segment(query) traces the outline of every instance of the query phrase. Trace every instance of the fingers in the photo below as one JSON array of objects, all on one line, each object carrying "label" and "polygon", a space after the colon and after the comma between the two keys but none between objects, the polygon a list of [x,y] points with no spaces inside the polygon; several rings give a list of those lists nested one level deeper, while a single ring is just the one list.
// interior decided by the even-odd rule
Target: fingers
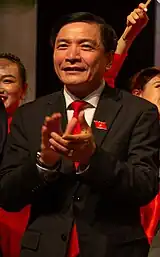
[{"label": "fingers", "polygon": [[147,12],[147,8],[151,1],[152,0],[147,0],[145,4],[144,3],[140,3],[139,6],[139,8],[141,8],[145,11]]},{"label": "fingers", "polygon": [[[42,138],[41,149],[51,149],[61,155],[68,156],[69,152],[74,149],[74,152],[79,152],[80,149],[84,149],[88,146],[89,146],[92,138],[92,134],[91,129],[85,119],[84,115],[84,111],[81,111],[78,118],[73,117],[67,126],[64,134],[63,135],[58,132],[61,130],[60,122],[61,120],[61,114],[57,113],[53,114],[50,118],[48,115],[45,119],[44,126],[43,124],[41,132],[42,130],[41,136]],[[73,129],[74,131],[76,124],[77,126],[77,122],[79,122],[81,127],[81,132],[82,133],[73,135]]]},{"label": "fingers", "polygon": [[148,21],[148,17],[146,13],[147,11],[147,9],[146,4],[142,3],[140,3],[137,9],[136,7],[133,12],[129,13],[131,14],[127,16],[127,25],[131,25],[135,24],[138,20],[145,20],[146,23]]},{"label": "fingers", "polygon": [[82,134],[89,128],[88,124],[85,119],[84,115],[84,111],[80,111],[80,113],[78,117],[78,121],[77,118],[73,117],[69,123],[68,124],[66,128],[65,132],[63,136],[63,138],[66,138],[66,136],[74,134],[73,133],[74,129],[77,124],[77,122],[79,122],[81,127],[81,130]]},{"label": "fingers", "polygon": [[137,21],[143,19],[148,19],[148,17],[145,12],[141,9],[138,9],[138,8],[134,10],[127,18],[127,24],[129,23],[131,25],[136,24]]},{"label": "fingers", "polygon": [[[133,12],[128,16],[127,17],[127,24],[131,24],[129,25],[134,24],[135,24],[137,19],[140,17],[135,13]],[[137,17],[134,17],[135,16]]]},{"label": "fingers", "polygon": [[70,141],[69,143],[68,141],[68,146],[70,146],[70,144],[74,142],[74,143],[78,143],[77,144],[81,142],[89,139],[90,138],[90,134],[88,133],[84,134],[79,134],[71,135],[67,135],[64,137],[62,137],[66,140]]},{"label": "fingers", "polygon": [[138,6],[138,8],[146,12],[147,12],[147,8],[146,4],[142,3],[141,2]]},{"label": "fingers", "polygon": [[68,154],[69,149],[68,146],[68,141],[62,138],[61,136],[54,132],[51,133],[51,138],[49,139],[50,147],[51,148],[55,151],[61,154],[65,154],[64,155]]},{"label": "fingers", "polygon": [[80,111],[78,118],[81,128],[83,134],[83,131],[87,131],[89,128],[89,126],[86,120],[84,115],[84,111]]},{"label": "fingers", "polygon": [[59,120],[61,118],[61,114],[59,113],[55,113],[51,116],[46,116],[45,119],[44,123],[46,126],[50,124],[50,122],[56,121],[55,122]]},{"label": "fingers", "polygon": [[62,134],[61,123],[61,115],[60,113],[56,113],[51,116],[46,116],[44,122],[44,124],[41,129],[41,150],[42,150],[49,147],[50,143],[49,142],[50,135],[54,130],[57,133]]},{"label": "fingers", "polygon": [[73,117],[69,123],[67,125],[66,129],[64,133],[63,137],[64,139],[66,135],[72,134],[75,127],[78,121],[77,118]]},{"label": "fingers", "polygon": [[[92,133],[91,134],[91,129],[85,119],[84,115],[84,111],[80,111],[78,118],[78,120],[77,122],[77,118],[76,120],[71,120],[70,124],[68,124],[68,127],[65,132],[63,136],[63,139],[70,141],[73,143],[73,142],[77,143],[81,142],[85,140],[88,140],[90,138]],[[78,134],[74,134],[74,135],[72,134],[73,130],[79,120],[79,124],[80,122],[81,132]]]},{"label": "fingers", "polygon": [[55,113],[51,116],[46,116],[45,119],[44,124],[47,128],[48,130],[48,134],[49,134],[54,131],[55,132],[61,135],[62,135],[61,121],[61,117],[62,117],[60,113]]},{"label": "fingers", "polygon": [[41,150],[43,150],[48,147],[49,143],[48,131],[46,126],[43,125],[41,129]]}]

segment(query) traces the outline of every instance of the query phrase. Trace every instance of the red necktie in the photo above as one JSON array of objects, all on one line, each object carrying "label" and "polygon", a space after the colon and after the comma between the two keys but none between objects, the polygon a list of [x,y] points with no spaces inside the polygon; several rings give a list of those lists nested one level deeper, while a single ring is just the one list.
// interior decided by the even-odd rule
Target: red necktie
[{"label": "red necktie", "polygon": [[[69,246],[68,257],[77,257],[79,254],[79,248],[77,232],[76,228],[76,224],[74,223],[71,233],[71,236]],[[71,105],[72,109],[74,110],[73,117],[74,117],[78,118],[79,112],[85,108],[86,102],[82,101],[74,101]],[[78,121],[74,129],[73,134],[77,134],[81,132],[81,129],[80,124]],[[75,164],[76,168],[78,165],[77,161]]]}]

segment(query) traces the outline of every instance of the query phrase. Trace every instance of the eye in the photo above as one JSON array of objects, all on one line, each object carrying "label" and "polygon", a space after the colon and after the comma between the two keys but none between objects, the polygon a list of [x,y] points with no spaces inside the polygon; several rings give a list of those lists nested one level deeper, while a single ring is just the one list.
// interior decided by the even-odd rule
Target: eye
[{"label": "eye", "polygon": [[155,88],[160,88],[160,84],[156,84]]},{"label": "eye", "polygon": [[80,46],[85,50],[92,50],[93,48],[93,46],[87,43],[83,44]]},{"label": "eye", "polygon": [[14,81],[10,79],[5,79],[4,78],[3,83],[7,84],[14,83]]},{"label": "eye", "polygon": [[57,47],[57,49],[66,49],[68,46],[68,44],[66,43],[60,43]]}]

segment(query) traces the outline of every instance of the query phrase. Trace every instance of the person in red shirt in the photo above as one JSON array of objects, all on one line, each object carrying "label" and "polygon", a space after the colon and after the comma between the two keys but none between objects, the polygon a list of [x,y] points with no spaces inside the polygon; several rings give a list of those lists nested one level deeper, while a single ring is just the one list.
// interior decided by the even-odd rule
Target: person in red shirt
[{"label": "person in red shirt", "polygon": [[[21,103],[25,96],[27,88],[26,75],[26,70],[20,59],[16,56],[10,53],[1,53],[0,56],[0,97],[2,100],[6,109],[8,118],[8,134],[9,132],[13,114]],[[13,213],[15,212],[9,212],[5,211],[0,207],[0,248],[4,257],[15,257],[19,256],[20,248],[20,241],[23,233],[27,225],[28,220],[30,211],[30,206],[27,206],[19,212]]]},{"label": "person in red shirt", "polygon": [[[160,68],[156,67],[149,67],[144,69],[143,69],[132,76],[129,82],[129,88],[132,93],[133,94],[139,97],[141,97],[149,101],[157,106],[160,115]],[[151,243],[154,237],[158,224],[160,220],[160,194],[157,194],[157,196],[148,205],[141,208],[141,221],[145,231],[148,238],[149,243]],[[160,253],[160,242],[156,250],[159,252],[159,254],[155,256],[159,256]]]},{"label": "person in red shirt", "polygon": [[8,116],[8,133],[13,114],[18,107],[25,96],[27,88],[26,77],[26,72],[25,68],[20,59],[16,56],[10,53],[0,53],[0,97],[4,103]]}]

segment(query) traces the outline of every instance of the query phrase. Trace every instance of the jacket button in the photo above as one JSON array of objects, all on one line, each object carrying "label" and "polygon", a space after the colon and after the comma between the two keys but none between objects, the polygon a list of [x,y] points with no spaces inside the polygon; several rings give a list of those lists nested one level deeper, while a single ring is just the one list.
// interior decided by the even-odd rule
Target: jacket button
[{"label": "jacket button", "polygon": [[64,234],[63,235],[62,233],[61,238],[64,242],[67,240],[67,236]]},{"label": "jacket button", "polygon": [[80,197],[76,196],[72,196],[74,201],[80,201]]}]

